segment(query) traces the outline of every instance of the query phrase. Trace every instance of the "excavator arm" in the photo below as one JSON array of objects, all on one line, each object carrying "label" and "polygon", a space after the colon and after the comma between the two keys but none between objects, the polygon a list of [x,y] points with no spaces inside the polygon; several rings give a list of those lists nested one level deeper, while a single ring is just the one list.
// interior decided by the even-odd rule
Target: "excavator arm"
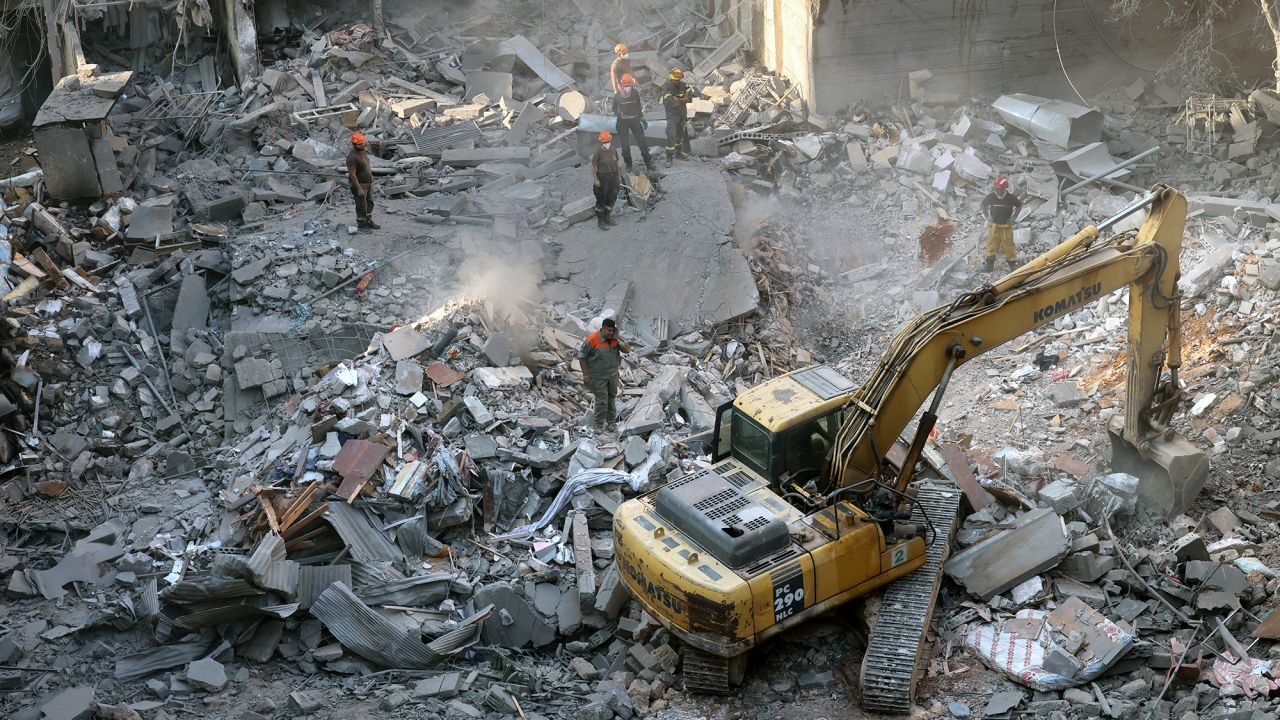
[{"label": "excavator arm", "polygon": [[[932,392],[935,400],[922,416],[918,431],[896,483],[899,492],[905,487],[934,421],[945,386],[956,367],[1027,332],[1085,306],[1118,289],[1129,286],[1127,402],[1121,423],[1112,426],[1113,436],[1148,461],[1176,465],[1178,472],[1199,474],[1197,493],[1208,464],[1189,442],[1171,437],[1168,422],[1181,398],[1176,375],[1181,362],[1177,285],[1180,250],[1186,215],[1186,200],[1172,188],[1158,184],[1144,197],[1104,223],[1087,228],[996,282],[922,314],[896,335],[867,380],[852,397],[830,457],[833,486],[852,487],[886,472],[884,455]],[[1103,239],[1100,234],[1128,216],[1149,206],[1149,214],[1140,228]],[[1165,367],[1171,372],[1162,382]]]}]

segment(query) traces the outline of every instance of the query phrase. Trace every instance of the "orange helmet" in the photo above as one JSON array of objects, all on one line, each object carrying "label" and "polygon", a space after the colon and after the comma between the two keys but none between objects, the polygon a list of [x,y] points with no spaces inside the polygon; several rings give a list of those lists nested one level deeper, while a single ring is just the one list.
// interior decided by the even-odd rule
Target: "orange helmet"
[{"label": "orange helmet", "polygon": [[679,68],[673,68],[669,74],[669,78],[673,80],[681,80],[684,76],[684,72]]},{"label": "orange helmet", "polygon": [[612,141],[612,134],[608,130],[599,132],[599,141],[603,143]]},{"label": "orange helmet", "polygon": [[635,86],[635,80],[634,76],[630,73],[623,73],[620,79],[620,84],[623,86]]},{"label": "orange helmet", "polygon": [[615,45],[614,49],[614,53],[620,55],[624,53],[629,52],[629,48],[627,44],[623,43],[619,43]]},{"label": "orange helmet", "polygon": [[352,145],[361,145],[365,143],[366,139],[364,135],[360,132],[352,133],[351,139]]},{"label": "orange helmet", "polygon": [[1003,176],[999,176],[993,183],[993,187],[996,189],[1007,189],[1009,186],[1009,181],[1007,177]]}]

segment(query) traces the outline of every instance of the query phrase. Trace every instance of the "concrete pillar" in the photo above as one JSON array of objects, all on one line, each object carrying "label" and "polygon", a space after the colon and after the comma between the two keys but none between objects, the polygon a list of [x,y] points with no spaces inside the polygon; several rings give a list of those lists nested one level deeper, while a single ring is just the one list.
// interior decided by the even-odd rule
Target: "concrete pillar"
[{"label": "concrete pillar", "polygon": [[236,75],[237,82],[242,84],[251,77],[257,76],[260,72],[260,63],[257,44],[257,32],[253,0],[223,0],[225,16],[227,20],[225,30],[228,49]]}]

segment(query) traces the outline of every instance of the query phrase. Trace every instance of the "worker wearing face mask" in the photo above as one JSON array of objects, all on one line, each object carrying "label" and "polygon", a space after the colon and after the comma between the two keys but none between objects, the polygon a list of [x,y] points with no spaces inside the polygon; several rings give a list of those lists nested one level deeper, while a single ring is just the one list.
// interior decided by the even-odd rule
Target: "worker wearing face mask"
[{"label": "worker wearing face mask", "polygon": [[625,165],[628,172],[632,170],[632,160],[630,146],[633,141],[639,145],[643,161],[646,167],[652,167],[651,158],[645,134],[647,123],[643,116],[643,107],[633,74],[627,73],[622,76],[620,81],[621,89],[614,97],[613,108],[616,119],[616,133]]},{"label": "worker wearing face mask", "polygon": [[629,49],[627,45],[623,43],[619,43],[615,46],[614,51],[616,56],[612,63],[610,69],[612,91],[616,94],[621,90],[621,79],[624,74],[628,74],[632,72],[632,62],[629,57]]},{"label": "worker wearing face mask", "polygon": [[591,169],[593,180],[593,190],[596,201],[597,225],[602,231],[617,223],[611,219],[611,213],[619,192],[620,180],[618,153],[612,146],[612,133],[603,130],[599,135],[600,146],[592,156]]}]

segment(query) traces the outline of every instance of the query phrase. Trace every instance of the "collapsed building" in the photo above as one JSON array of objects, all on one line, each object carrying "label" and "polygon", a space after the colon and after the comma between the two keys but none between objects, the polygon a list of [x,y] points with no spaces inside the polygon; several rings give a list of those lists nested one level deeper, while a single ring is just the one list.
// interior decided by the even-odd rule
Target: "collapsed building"
[{"label": "collapsed building", "polygon": [[[857,700],[857,634],[814,622],[759,649],[739,695],[713,700],[683,691],[680,642],[628,595],[613,545],[610,517],[627,497],[707,465],[716,409],[767,378],[819,362],[861,380],[899,324],[984,282],[977,267],[978,203],[994,176],[1007,173],[1028,207],[1016,244],[1026,257],[1123,208],[1134,192],[1158,180],[1184,189],[1192,205],[1182,278],[1187,406],[1177,419],[1214,462],[1208,489],[1171,518],[1151,518],[1127,476],[1108,473],[1103,427],[1123,395],[1125,296],[1068,311],[955,381],[937,443],[967,503],[921,678],[920,710],[928,715],[1264,717],[1275,710],[1274,488],[1279,476],[1274,330],[1280,279],[1274,102],[1269,94],[1181,105],[1158,80],[1114,82],[1089,108],[1047,98],[1039,86],[958,91],[942,65],[886,68],[902,100],[823,106],[824,84],[792,75],[793,47],[761,46],[763,28],[791,32],[779,14],[852,12],[864,4],[710,3],[676,16],[642,1],[603,21],[588,2],[571,2],[498,25],[483,9],[253,5],[68,5],[54,32],[62,70],[3,191],[5,341],[0,389],[0,581],[0,707],[10,717],[336,716],[626,717],[671,713],[755,717],[840,712]],[[633,189],[614,231],[596,232],[582,155],[608,117],[602,99],[614,40],[628,40],[646,99],[675,64],[695,75],[699,96],[689,109],[698,159],[658,168],[649,194]],[[574,372],[576,347],[607,316],[636,346],[622,371],[618,435],[599,437],[580,429],[592,401]],[[340,165],[353,128],[371,137],[384,231],[355,234]],[[1045,659],[1019,666],[993,646]],[[649,136],[664,138],[660,112],[650,113]],[[586,26],[570,43],[550,27]]]}]

